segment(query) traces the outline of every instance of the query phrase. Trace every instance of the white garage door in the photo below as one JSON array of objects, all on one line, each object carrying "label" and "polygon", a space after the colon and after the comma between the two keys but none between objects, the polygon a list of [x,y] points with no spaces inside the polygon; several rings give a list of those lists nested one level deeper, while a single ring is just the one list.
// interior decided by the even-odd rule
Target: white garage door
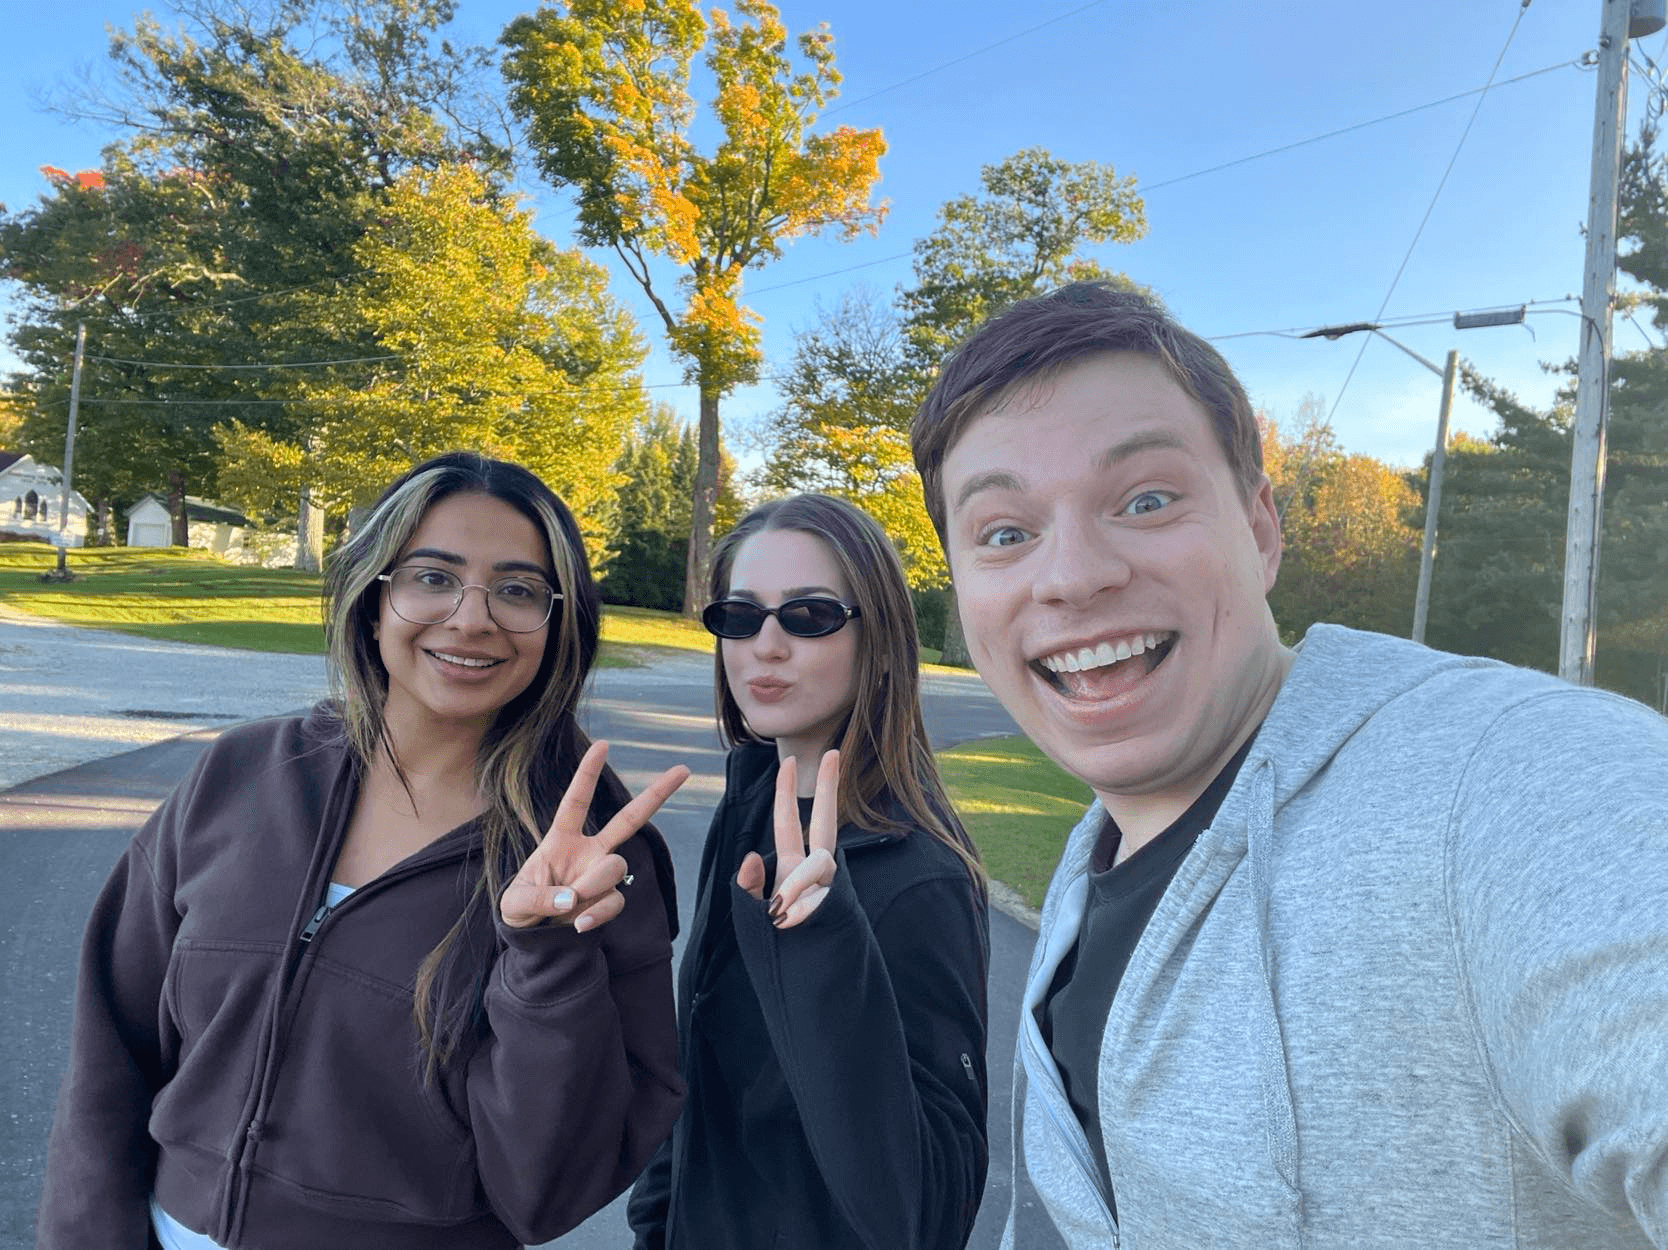
[{"label": "white garage door", "polygon": [[164,547],[170,545],[170,526],[165,523],[135,523],[129,545],[144,547]]}]

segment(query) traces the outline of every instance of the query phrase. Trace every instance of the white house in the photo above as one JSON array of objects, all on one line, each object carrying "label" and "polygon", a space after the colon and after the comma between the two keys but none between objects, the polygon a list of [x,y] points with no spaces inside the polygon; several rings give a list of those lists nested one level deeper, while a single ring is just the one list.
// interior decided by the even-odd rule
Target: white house
[{"label": "white house", "polygon": [[[62,475],[56,467],[39,464],[28,454],[0,451],[0,536],[26,538],[56,543],[60,537],[60,510],[62,503]],[[62,538],[71,548],[84,545],[89,506],[85,498],[72,489],[68,501],[69,513]]]},{"label": "white house", "polygon": [[[223,555],[242,549],[247,518],[236,510],[222,507],[193,496],[185,496],[189,546]],[[127,510],[127,545],[131,547],[165,547],[171,545],[172,523],[165,496],[157,492],[149,492]]]}]

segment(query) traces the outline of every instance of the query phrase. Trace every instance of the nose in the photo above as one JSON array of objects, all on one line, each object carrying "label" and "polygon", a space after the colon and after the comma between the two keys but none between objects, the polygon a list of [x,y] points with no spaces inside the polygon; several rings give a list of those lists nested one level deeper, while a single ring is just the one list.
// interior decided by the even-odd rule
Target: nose
[{"label": "nose", "polygon": [[759,632],[753,638],[751,643],[754,655],[761,660],[778,660],[786,657],[790,648],[789,636],[781,627],[777,616],[766,616]]},{"label": "nose", "polygon": [[1123,589],[1131,581],[1132,571],[1125,548],[1129,537],[1092,518],[1065,518],[1053,525],[1046,536],[1032,582],[1031,595],[1034,602],[1084,608],[1100,593]]},{"label": "nose", "polygon": [[[490,614],[487,588],[479,585],[467,585],[462,588],[460,601],[448,621],[463,630],[471,632],[485,632],[496,628],[497,624]],[[479,596],[473,595],[473,591],[480,591]]]}]

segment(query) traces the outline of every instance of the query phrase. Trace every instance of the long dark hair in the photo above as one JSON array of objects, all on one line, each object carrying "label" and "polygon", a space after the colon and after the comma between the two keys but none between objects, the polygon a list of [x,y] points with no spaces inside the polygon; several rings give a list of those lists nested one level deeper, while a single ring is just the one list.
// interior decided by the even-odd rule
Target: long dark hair
[{"label": "long dark hair", "polygon": [[[580,531],[568,507],[535,475],[519,465],[454,451],[417,465],[388,487],[363,523],[333,554],[324,577],[327,645],[332,692],[362,770],[383,752],[404,783],[404,772],[383,720],[389,680],[374,635],[384,589],[377,576],[389,570],[431,506],[455,495],[478,493],[504,502],[528,518],[545,540],[559,594],[538,673],[524,690],[501,709],[479,745],[475,775],[487,807],[480,819],[481,867],[471,897],[451,928],[419,966],[414,992],[413,1017],[430,1072],[454,1051],[466,1022],[468,1004],[447,1006],[441,999],[441,972],[454,953],[473,907],[492,905],[537,844],[588,743],[575,718],[576,702],[597,656],[600,630],[600,597],[591,576]],[[628,800],[623,785],[610,768],[599,783],[589,820],[603,823]]]},{"label": "long dark hair", "polygon": [[[981,889],[985,874],[977,851],[957,818],[942,787],[921,714],[918,634],[913,604],[898,556],[882,528],[868,514],[844,500],[819,494],[804,494],[765,504],[749,512],[714,548],[709,588],[713,600],[727,596],[736,552],[747,538],[764,531],[795,531],[812,535],[827,545],[861,614],[848,628],[861,628],[855,699],[834,739],[843,760],[837,804],[841,819],[871,830],[904,833],[912,827],[924,829],[956,851]],[[715,648],[716,702],[720,732],[726,746],[756,740],[730,690],[721,645]]]}]

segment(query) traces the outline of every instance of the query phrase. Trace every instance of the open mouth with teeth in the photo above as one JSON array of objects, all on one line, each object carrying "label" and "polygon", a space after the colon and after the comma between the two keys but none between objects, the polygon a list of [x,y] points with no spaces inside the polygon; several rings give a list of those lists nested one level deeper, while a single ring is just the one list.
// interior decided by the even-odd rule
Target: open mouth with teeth
[{"label": "open mouth with teeth", "polygon": [[1032,661],[1030,666],[1046,684],[1066,697],[1077,699],[1106,699],[1123,692],[1133,682],[1151,673],[1169,656],[1177,636],[1170,632],[1147,632],[1104,641],[1098,644],[1050,654]]},{"label": "open mouth with teeth", "polygon": [[504,662],[503,659],[464,656],[430,650],[427,654],[443,663],[467,669],[484,669],[496,666]]}]

